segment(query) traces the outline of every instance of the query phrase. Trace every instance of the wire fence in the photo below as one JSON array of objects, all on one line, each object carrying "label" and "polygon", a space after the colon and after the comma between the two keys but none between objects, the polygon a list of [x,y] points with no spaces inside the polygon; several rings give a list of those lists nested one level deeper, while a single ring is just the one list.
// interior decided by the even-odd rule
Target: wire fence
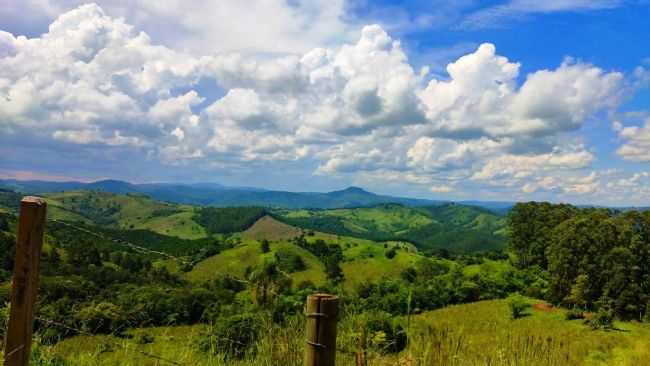
[{"label": "wire fence", "polygon": [[[95,232],[79,226],[69,223],[69,222],[52,218],[47,218],[47,221],[57,223],[76,230],[122,246],[144,254],[151,254],[161,256],[178,262],[184,265],[194,266],[199,260],[189,261],[179,257],[174,256],[168,253],[163,252],[150,249],[140,245],[124,240],[110,237],[104,234]],[[20,217],[17,213],[9,211],[7,213],[17,219]]]},{"label": "wire fence", "polygon": [[[141,354],[147,357],[175,365],[184,365],[184,363],[157,355],[156,354],[139,349],[135,348],[129,348],[124,342],[120,342],[107,338],[107,340],[113,344],[126,350],[131,350]],[[85,331],[81,329],[59,322],[40,316],[36,316],[35,320],[51,325],[65,329],[74,332],[78,334],[89,336],[97,336],[94,333]]]},{"label": "wire fence", "polygon": [[[188,261],[165,252],[157,251],[124,240],[113,238],[101,233],[95,232],[79,226],[58,219],[48,218],[47,221],[56,223],[70,228],[122,246],[141,253],[157,255],[187,265],[193,266],[201,260],[193,261]],[[177,360],[173,360],[156,354],[133,347],[128,347],[127,343],[123,342],[119,342],[110,338],[106,338],[110,343],[126,350],[131,350],[141,354],[146,357],[162,362],[173,365],[187,365]],[[88,331],[41,316],[35,316],[35,320],[48,325],[61,328],[79,335],[91,336],[95,336],[98,334]],[[5,353],[5,357],[9,356],[21,350],[25,346],[24,344],[10,351]],[[7,213],[18,221],[19,215],[15,212],[8,211]],[[235,278],[231,279],[245,283],[249,283],[249,281]]]}]

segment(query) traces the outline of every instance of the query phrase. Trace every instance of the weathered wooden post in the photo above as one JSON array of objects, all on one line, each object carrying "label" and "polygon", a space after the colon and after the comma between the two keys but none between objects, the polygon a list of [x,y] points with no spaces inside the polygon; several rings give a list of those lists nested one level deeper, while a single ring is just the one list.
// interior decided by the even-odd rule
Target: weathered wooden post
[{"label": "weathered wooden post", "polygon": [[335,366],[336,350],[336,330],[339,300],[337,296],[328,294],[319,293],[308,296],[306,306],[306,341],[307,343],[305,351],[304,366]]},{"label": "weathered wooden post", "polygon": [[4,351],[4,358],[5,366],[24,366],[29,364],[33,327],[33,315],[37,294],[39,278],[39,268],[46,214],[46,202],[42,198],[28,196],[21,200],[13,278],[12,284],[10,318],[9,320]]}]

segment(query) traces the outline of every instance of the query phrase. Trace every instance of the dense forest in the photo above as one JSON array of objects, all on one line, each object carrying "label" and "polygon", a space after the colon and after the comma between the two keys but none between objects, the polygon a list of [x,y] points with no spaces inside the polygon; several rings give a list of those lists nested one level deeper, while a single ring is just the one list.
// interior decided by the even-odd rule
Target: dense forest
[{"label": "dense forest", "polygon": [[614,210],[591,208],[581,209],[568,205],[554,205],[547,203],[526,203],[516,205],[510,213],[511,249],[516,255],[516,265],[523,269],[537,268],[548,276],[548,287],[540,289],[542,295],[554,303],[589,310],[601,309],[612,312],[619,317],[642,320],[647,312],[650,298],[650,211],[640,212],[636,211],[620,212]]},{"label": "dense forest", "polygon": [[266,209],[259,207],[227,207],[223,208],[209,207],[205,207],[198,210],[198,213],[194,216],[194,220],[206,228],[208,232],[213,234],[222,233],[230,233],[242,231],[251,226],[253,223],[266,214]]}]

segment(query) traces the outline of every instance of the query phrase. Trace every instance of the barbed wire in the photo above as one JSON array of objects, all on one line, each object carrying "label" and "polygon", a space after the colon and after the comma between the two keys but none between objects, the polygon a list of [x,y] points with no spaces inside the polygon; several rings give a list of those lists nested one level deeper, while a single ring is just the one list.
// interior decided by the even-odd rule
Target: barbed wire
[{"label": "barbed wire", "polygon": [[103,234],[97,233],[89,230],[69,223],[61,220],[49,218],[48,221],[54,222],[97,237],[104,240],[112,242],[116,244],[121,245],[142,253],[159,255],[169,259],[177,261],[183,264],[193,266],[199,261],[188,261],[164,252],[153,250],[133,243],[125,240],[109,237]]},{"label": "barbed wire", "polygon": [[[128,241],[116,238],[110,237],[104,234],[98,233],[62,220],[51,218],[47,218],[47,221],[57,223],[99,238],[131,249],[137,252],[148,254],[152,254],[164,257],[168,259],[173,260],[185,265],[193,266],[201,260],[188,261],[165,252],[153,250],[133,243]],[[17,219],[19,218],[19,214],[11,211],[5,212]]]},{"label": "barbed wire", "polygon": [[[95,232],[59,219],[48,218],[47,221],[56,223],[110,242],[127,247],[137,252],[153,254],[164,257],[168,259],[177,261],[183,264],[193,266],[201,260],[192,261],[188,261],[164,252],[153,250],[133,243],[128,241],[110,237],[104,234]],[[183,363],[149,352],[133,347],[128,347],[126,343],[113,340],[108,337],[108,341],[126,350],[130,349],[147,357],[174,365],[184,365]],[[35,320],[79,334],[89,336],[96,336],[96,334],[53,320],[40,316],[36,316]],[[10,211],[3,212],[18,220],[20,214]],[[250,281],[231,277],[232,280],[244,283],[250,283]],[[16,349],[11,351],[10,354],[18,351],[25,345],[22,345]]]},{"label": "barbed wire", "polygon": [[[132,348],[127,347],[126,345],[120,342],[108,338],[108,341],[126,350],[130,349],[134,351],[142,354],[150,358],[156,359],[165,362],[175,365],[184,365],[183,363],[160,356],[153,353],[141,350],[134,347]],[[40,316],[36,316],[35,319],[44,323],[52,325],[87,336],[95,336],[97,335],[69,325]]]}]

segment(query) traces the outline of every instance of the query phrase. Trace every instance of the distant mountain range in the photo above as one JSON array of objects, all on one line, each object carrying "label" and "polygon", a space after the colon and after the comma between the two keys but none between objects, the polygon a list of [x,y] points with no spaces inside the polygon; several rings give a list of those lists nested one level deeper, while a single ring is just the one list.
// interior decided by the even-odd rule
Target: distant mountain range
[{"label": "distant mountain range", "polygon": [[[385,203],[397,203],[409,206],[426,206],[450,203],[450,201],[431,200],[381,195],[370,192],[358,187],[351,187],[341,190],[324,193],[314,192],[295,192],[268,190],[246,187],[229,187],[214,183],[196,183],[192,184],[174,183],[159,183],[137,184],[116,180],[103,180],[89,183],[79,182],[62,182],[7,180],[0,180],[0,188],[10,189],[16,191],[30,194],[79,190],[92,190],[120,194],[144,194],[158,200],[183,204],[209,205],[222,207],[231,206],[259,206],[290,209],[303,208],[325,209],[338,208],[364,207]],[[515,203],[511,202],[498,202],[464,201],[459,203],[483,207],[501,213],[507,212]]]}]

